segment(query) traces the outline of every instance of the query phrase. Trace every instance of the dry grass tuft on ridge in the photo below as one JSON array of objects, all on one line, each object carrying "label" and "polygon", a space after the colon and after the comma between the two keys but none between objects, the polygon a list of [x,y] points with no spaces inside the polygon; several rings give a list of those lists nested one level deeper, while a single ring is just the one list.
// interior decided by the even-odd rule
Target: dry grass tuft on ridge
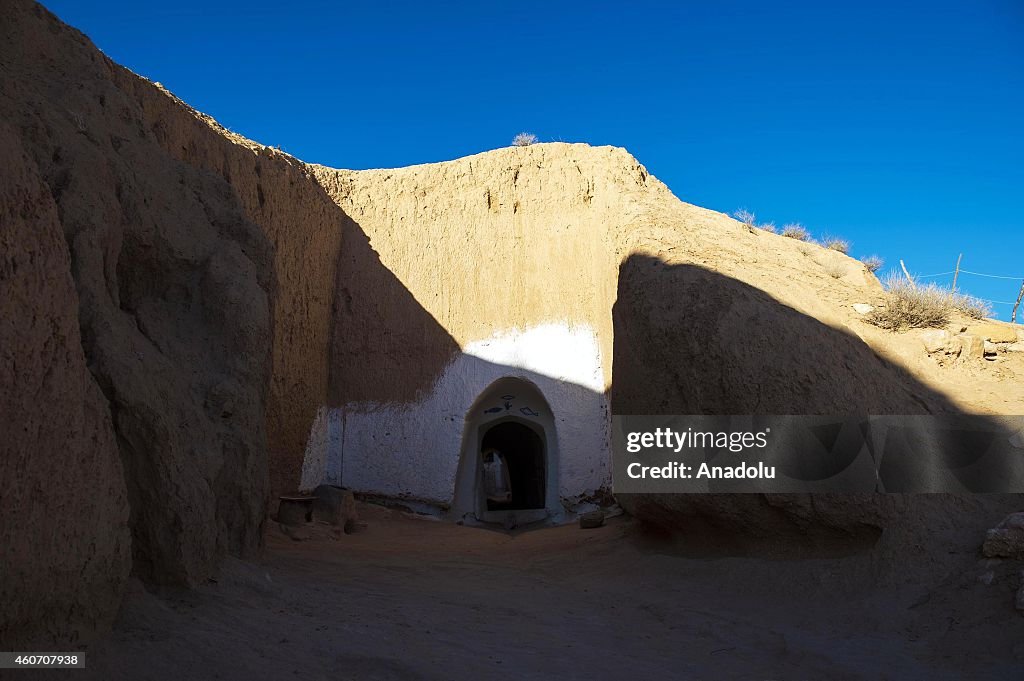
[{"label": "dry grass tuft on ridge", "polygon": [[932,284],[918,286],[894,273],[889,275],[884,283],[887,290],[885,307],[877,309],[867,316],[867,321],[880,327],[894,331],[915,328],[944,327],[949,323],[953,315],[958,312],[974,319],[983,319],[991,314],[991,308],[985,302],[974,297],[956,293],[948,289]]}]

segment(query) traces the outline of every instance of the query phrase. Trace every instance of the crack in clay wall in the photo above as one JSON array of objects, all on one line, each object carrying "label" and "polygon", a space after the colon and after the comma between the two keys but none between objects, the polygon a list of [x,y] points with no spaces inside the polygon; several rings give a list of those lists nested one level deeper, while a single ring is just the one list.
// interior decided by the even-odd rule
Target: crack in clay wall
[{"label": "crack in clay wall", "polygon": [[359,492],[414,499],[445,507],[452,503],[468,413],[482,393],[499,379],[513,377],[533,383],[553,411],[557,436],[559,498],[568,501],[610,485],[610,413],[604,387],[604,364],[595,332],[588,326],[561,323],[545,323],[525,330],[511,329],[469,344],[447,366],[424,398],[410,403],[351,402],[338,407],[322,407],[311,429],[303,468],[302,489],[310,489],[321,483],[341,485]]}]

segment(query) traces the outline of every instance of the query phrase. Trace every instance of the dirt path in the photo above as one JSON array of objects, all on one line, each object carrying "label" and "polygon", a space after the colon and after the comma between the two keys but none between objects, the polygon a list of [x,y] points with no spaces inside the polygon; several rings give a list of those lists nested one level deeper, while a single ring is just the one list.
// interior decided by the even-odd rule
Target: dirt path
[{"label": "dirt path", "polygon": [[585,531],[569,526],[514,535],[409,518],[397,512],[368,507],[368,531],[335,538],[321,525],[309,541],[295,542],[272,530],[263,564],[229,563],[219,580],[195,591],[151,595],[137,586],[126,604],[114,636],[89,653],[89,677],[100,679],[588,679],[1018,679],[1024,666],[1024,620],[1012,608],[1013,573],[1007,566],[988,587],[977,580],[976,546],[948,552],[946,576],[934,584],[877,587],[871,556],[790,560],[745,557],[687,558],[641,533],[632,522],[618,518],[599,530]]}]

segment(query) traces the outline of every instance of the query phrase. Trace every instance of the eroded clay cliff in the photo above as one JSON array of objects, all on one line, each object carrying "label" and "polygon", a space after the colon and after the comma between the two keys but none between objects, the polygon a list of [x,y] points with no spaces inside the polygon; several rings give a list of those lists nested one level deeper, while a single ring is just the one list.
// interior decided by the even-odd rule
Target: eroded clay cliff
[{"label": "eroded clay cliff", "polygon": [[87,368],[78,326],[78,302],[57,207],[34,162],[8,125],[0,123],[0,276],[0,541],[0,612],[4,647],[56,639],[72,643],[88,639],[110,622],[128,572],[130,544],[126,490],[108,404]]},{"label": "eroded clay cliff", "polygon": [[32,2],[5,0],[0,28],[0,118],[3,122],[3,200],[2,251],[4,385],[0,578],[5,601],[0,630],[2,641],[74,640],[112,619],[125,581],[130,549],[132,572],[147,581],[190,585],[209,579],[223,555],[253,556],[259,549],[269,490],[294,486],[311,417],[326,396],[328,347],[335,269],[345,217],[298,160],[231,135],[160,88],[108,60],[82,35]]}]

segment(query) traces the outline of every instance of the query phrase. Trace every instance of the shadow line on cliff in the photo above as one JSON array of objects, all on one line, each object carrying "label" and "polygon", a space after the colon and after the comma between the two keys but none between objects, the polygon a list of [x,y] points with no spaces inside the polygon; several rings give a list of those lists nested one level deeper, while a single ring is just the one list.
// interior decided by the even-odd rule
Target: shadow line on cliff
[{"label": "shadow line on cliff", "polygon": [[[690,264],[671,264],[650,255],[632,254],[621,263],[613,315],[614,342],[611,405],[613,415],[878,415],[963,414],[948,397],[919,381],[906,369],[882,358],[857,336],[827,325],[776,300],[765,291],[706,268]],[[622,495],[623,505],[653,526],[672,534],[684,531],[691,546],[729,553],[746,551],[756,544],[766,549],[785,537],[819,545],[828,552],[864,549],[874,544],[913,494],[712,494]],[[936,494],[912,503],[940,506],[954,495]],[[997,420],[980,417],[992,431],[1010,436]],[[914,467],[910,451],[904,464]]]}]

